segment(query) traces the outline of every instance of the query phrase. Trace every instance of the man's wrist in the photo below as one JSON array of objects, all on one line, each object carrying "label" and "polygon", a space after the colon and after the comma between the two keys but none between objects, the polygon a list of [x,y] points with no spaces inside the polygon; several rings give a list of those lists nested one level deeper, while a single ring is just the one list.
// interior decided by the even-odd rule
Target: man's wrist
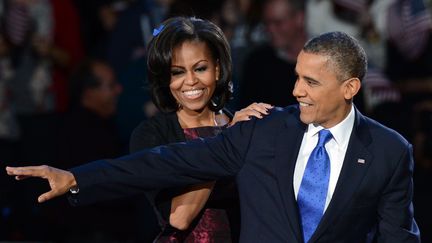
[{"label": "man's wrist", "polygon": [[69,191],[71,194],[75,194],[79,193],[79,188],[77,185],[72,187],[69,189]]},{"label": "man's wrist", "polygon": [[67,171],[68,177],[68,183],[67,183],[69,187],[69,192],[72,194],[77,194],[79,192],[79,188],[77,184],[77,182],[75,178],[75,177],[71,171]]}]

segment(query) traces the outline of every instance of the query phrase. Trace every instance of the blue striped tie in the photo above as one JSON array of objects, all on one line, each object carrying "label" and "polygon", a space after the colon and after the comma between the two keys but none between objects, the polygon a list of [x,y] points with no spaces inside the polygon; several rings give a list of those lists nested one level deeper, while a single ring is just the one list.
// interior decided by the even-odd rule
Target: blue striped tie
[{"label": "blue striped tie", "polygon": [[330,159],[324,146],[332,137],[331,131],[323,129],[324,130],[319,131],[319,140],[316,146],[312,152],[308,160],[299,190],[297,200],[300,212],[303,231],[304,241],[307,242],[311,237],[318,225],[323,214],[327,194],[330,175]]}]

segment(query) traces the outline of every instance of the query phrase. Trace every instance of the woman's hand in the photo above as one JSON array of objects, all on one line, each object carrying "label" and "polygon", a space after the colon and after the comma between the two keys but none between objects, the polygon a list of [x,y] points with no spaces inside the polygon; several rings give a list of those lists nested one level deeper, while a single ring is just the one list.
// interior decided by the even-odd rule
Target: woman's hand
[{"label": "woman's hand", "polygon": [[51,199],[55,197],[60,196],[68,192],[70,188],[78,186],[74,176],[71,172],[44,165],[40,166],[13,167],[6,167],[7,174],[11,176],[15,176],[15,180],[22,180],[31,177],[37,177],[48,180],[51,190],[43,194],[38,197],[38,202],[41,203]]},{"label": "woman's hand", "polygon": [[239,111],[235,112],[234,118],[233,119],[230,124],[230,126],[231,126],[240,121],[245,121],[250,120],[252,116],[256,117],[260,119],[264,116],[262,115],[267,115],[269,109],[273,108],[273,106],[269,104],[265,103],[257,103],[255,102],[245,108],[244,108]]}]

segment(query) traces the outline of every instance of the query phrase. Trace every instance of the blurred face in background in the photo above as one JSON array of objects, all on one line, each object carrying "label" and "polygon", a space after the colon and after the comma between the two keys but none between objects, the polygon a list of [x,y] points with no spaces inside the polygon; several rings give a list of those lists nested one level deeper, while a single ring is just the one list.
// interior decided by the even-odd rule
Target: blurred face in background
[{"label": "blurred face in background", "polygon": [[275,48],[282,49],[289,49],[292,44],[303,27],[303,12],[296,12],[289,4],[286,0],[270,0],[264,4],[263,13],[262,18],[267,31],[270,37],[271,43]]},{"label": "blurred face in background", "polygon": [[92,69],[93,73],[96,78],[99,82],[99,86],[94,88],[89,88],[84,91],[83,98],[83,103],[85,107],[92,110],[97,113],[102,117],[109,117],[113,116],[116,112],[117,108],[117,100],[122,90],[121,85],[116,81],[114,73],[110,67],[102,63],[94,63]]},{"label": "blurred face in background", "polygon": [[3,35],[1,33],[0,36],[0,57],[8,55],[9,51],[9,47]]}]

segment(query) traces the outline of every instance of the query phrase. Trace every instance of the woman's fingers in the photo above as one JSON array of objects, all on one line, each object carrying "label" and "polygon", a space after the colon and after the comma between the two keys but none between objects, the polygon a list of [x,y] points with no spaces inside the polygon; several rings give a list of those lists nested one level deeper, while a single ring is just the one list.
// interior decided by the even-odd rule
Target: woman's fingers
[{"label": "woman's fingers", "polygon": [[268,114],[268,110],[272,108],[273,108],[273,106],[269,104],[265,103],[254,103],[250,105],[246,108],[249,109],[251,109],[259,112],[263,114]]},{"label": "woman's fingers", "polygon": [[242,111],[246,112],[244,113],[250,116],[254,116],[258,118],[262,118],[263,117],[262,114],[267,115],[269,109],[273,108],[273,106],[269,104],[265,103],[255,103],[257,102],[253,103],[244,109]]},{"label": "woman's fingers", "polygon": [[273,108],[273,106],[269,104],[265,103],[255,103],[257,102],[253,103],[247,107],[241,110],[236,112],[232,121],[230,125],[232,125],[231,126],[240,121],[246,121],[251,119],[251,117],[256,117],[260,119],[263,118],[263,115],[267,115],[269,109]]},{"label": "woman's fingers", "polygon": [[254,109],[245,109],[241,111],[240,110],[240,115],[243,117],[247,118],[248,120],[253,116],[258,118],[262,118],[262,114],[266,114],[266,113],[258,111]]}]

